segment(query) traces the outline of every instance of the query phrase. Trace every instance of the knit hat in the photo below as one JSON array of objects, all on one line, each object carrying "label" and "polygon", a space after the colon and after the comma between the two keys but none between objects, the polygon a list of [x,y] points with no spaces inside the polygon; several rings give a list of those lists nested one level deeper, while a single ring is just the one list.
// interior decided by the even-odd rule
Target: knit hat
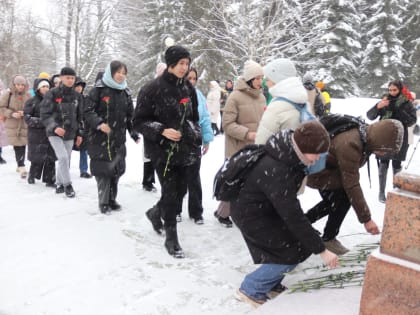
[{"label": "knit hat", "polygon": [[38,82],[36,90],[39,90],[41,87],[46,86],[50,87],[50,84],[48,80],[44,78],[42,80]]},{"label": "knit hat", "polygon": [[250,60],[249,60],[245,62],[244,66],[243,77],[245,81],[248,81],[253,79],[258,76],[263,76],[263,69],[259,64],[254,61]]},{"label": "knit hat", "polygon": [[25,79],[26,78],[20,75],[16,75],[13,80],[13,84],[20,84],[27,85],[27,80]]},{"label": "knit hat", "polygon": [[68,67],[63,67],[60,72],[60,75],[63,76],[76,76],[76,72],[72,68]]},{"label": "knit hat", "polygon": [[46,72],[41,72],[40,74],[39,72],[38,78],[40,78],[49,79],[50,75]]},{"label": "knit hat", "polygon": [[168,67],[169,66],[175,66],[178,62],[180,60],[186,58],[188,58],[191,63],[191,57],[189,51],[185,48],[181,46],[177,45],[168,48],[165,53],[165,61]]},{"label": "knit hat", "polygon": [[283,58],[278,58],[268,63],[264,68],[264,76],[275,83],[277,83],[283,80],[288,78],[297,76],[297,72],[293,62],[289,59]]},{"label": "knit hat", "polygon": [[328,151],[330,144],[330,138],[328,133],[324,126],[320,123],[316,121],[309,121],[301,124],[296,128],[293,134],[294,139],[296,144],[302,153],[309,153],[316,154],[326,152]]},{"label": "knit hat", "polygon": [[310,83],[314,80],[313,79],[312,75],[308,72],[306,72],[303,77],[303,83]]},{"label": "knit hat", "polygon": [[324,89],[325,85],[322,81],[317,81],[319,82],[316,82],[315,86],[319,89],[321,90]]},{"label": "knit hat", "polygon": [[398,153],[401,147],[403,142],[404,128],[401,122],[397,120],[393,119],[385,119],[374,123],[368,126],[367,131],[367,144],[369,152],[380,151],[386,153],[390,155]]},{"label": "knit hat", "polygon": [[81,85],[83,88],[84,89],[86,85],[86,82],[80,77],[76,76],[76,79],[74,85],[75,86]]}]

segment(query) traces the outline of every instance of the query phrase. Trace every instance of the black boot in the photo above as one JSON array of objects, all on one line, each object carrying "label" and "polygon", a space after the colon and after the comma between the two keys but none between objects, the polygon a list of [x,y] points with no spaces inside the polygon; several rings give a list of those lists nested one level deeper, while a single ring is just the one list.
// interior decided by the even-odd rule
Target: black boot
[{"label": "black boot", "polygon": [[378,198],[381,203],[385,203],[386,202],[385,191],[387,177],[388,165],[384,163],[380,163],[379,166],[379,194]]},{"label": "black boot", "polygon": [[163,231],[163,224],[161,219],[160,212],[158,206],[154,205],[156,206],[154,206],[146,212],[146,214],[147,218],[151,221],[153,228],[159,235],[161,235]]},{"label": "black boot", "polygon": [[165,246],[169,254],[175,257],[176,258],[184,258],[185,256],[183,251],[180,245],[179,245],[177,233],[177,229],[176,225],[174,225],[165,228],[166,235]]}]

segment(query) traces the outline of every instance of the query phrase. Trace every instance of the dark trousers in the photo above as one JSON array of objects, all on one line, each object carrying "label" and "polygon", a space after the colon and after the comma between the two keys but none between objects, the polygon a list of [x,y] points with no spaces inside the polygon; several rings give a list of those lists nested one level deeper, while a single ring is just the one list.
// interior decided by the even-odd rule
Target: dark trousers
[{"label": "dark trousers", "polygon": [[107,177],[95,176],[95,178],[97,182],[98,193],[98,197],[99,205],[109,205],[110,200],[111,201],[115,201],[117,196],[118,190],[118,185],[119,177]]},{"label": "dark trousers", "polygon": [[19,167],[25,166],[25,162],[24,164],[26,151],[26,146],[13,146],[14,152],[15,152],[15,156],[18,168]]},{"label": "dark trousers", "polygon": [[[187,189],[184,193],[184,195],[188,192],[188,207],[189,217],[195,219],[201,217],[203,213],[202,200],[202,190],[200,174],[201,158],[197,162],[191,165],[187,166],[186,178],[187,180]],[[182,212],[182,206],[180,210]],[[176,214],[180,214],[180,212]]]},{"label": "dark trousers", "polygon": [[334,239],[338,234],[342,223],[347,213],[350,208],[351,204],[344,189],[338,189],[336,190],[321,190],[319,191],[322,198],[322,201],[309,210],[306,214],[306,216],[312,224],[313,223],[325,216],[328,215],[327,221],[322,238],[324,241],[328,241]]},{"label": "dark trousers", "polygon": [[[399,160],[392,160],[392,167],[395,173],[396,170],[400,170],[402,168],[401,163],[403,163]],[[390,160],[388,159],[378,159],[378,161],[381,165],[382,164],[386,165],[386,169],[388,169]]]},{"label": "dark trousers", "polygon": [[223,111],[220,111],[221,122],[220,125],[220,132],[223,133],[224,133],[223,128]]},{"label": "dark trousers", "polygon": [[40,163],[32,162],[30,168],[29,173],[29,177],[35,178],[40,180],[42,175],[42,182],[47,183],[54,184],[56,179],[55,176],[55,161],[48,159],[44,160],[46,161]]},{"label": "dark trousers", "polygon": [[164,228],[177,225],[176,217],[177,213],[180,213],[182,208],[182,203],[187,187],[187,176],[188,166],[172,166],[168,168],[164,176],[165,164],[154,164],[155,169],[159,179],[161,187],[161,197],[157,204],[161,216],[164,222]]},{"label": "dark trousers", "polygon": [[151,185],[154,183],[155,183],[155,176],[154,174],[155,170],[152,162],[150,161],[143,163],[143,178],[142,185],[150,186]]}]

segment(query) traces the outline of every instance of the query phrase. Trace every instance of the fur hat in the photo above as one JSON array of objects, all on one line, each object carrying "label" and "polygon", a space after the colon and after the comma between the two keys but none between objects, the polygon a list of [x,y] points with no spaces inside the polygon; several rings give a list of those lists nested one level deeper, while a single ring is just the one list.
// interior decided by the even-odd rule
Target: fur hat
[{"label": "fur hat", "polygon": [[374,123],[368,126],[367,131],[367,144],[369,152],[380,151],[387,154],[387,156],[395,154],[399,152],[401,148],[403,142],[404,128],[401,122],[397,120],[393,119],[385,119]]},{"label": "fur hat", "polygon": [[72,68],[68,67],[63,67],[60,72],[60,76],[76,76],[76,72]]},{"label": "fur hat", "polygon": [[27,85],[28,82],[27,81],[22,75],[16,75],[13,80],[13,83],[14,85],[18,84]]},{"label": "fur hat", "polygon": [[245,62],[244,67],[243,76],[244,80],[248,82],[250,80],[258,76],[263,76],[263,69],[259,64],[254,61],[250,60],[249,60]]},{"label": "fur hat", "polygon": [[309,153],[316,154],[326,152],[328,151],[330,144],[330,138],[328,133],[324,126],[320,123],[316,121],[309,121],[301,124],[296,128],[293,134],[294,139],[296,144],[302,153]]},{"label": "fur hat", "polygon": [[176,45],[168,48],[165,53],[165,61],[168,67],[171,66],[175,66],[178,62],[181,59],[188,58],[191,63],[191,57],[189,51],[185,48],[182,46]]},{"label": "fur hat", "polygon": [[289,59],[283,58],[278,58],[268,63],[264,68],[264,76],[275,83],[277,83],[283,80],[288,78],[297,76],[297,72],[293,62]]}]

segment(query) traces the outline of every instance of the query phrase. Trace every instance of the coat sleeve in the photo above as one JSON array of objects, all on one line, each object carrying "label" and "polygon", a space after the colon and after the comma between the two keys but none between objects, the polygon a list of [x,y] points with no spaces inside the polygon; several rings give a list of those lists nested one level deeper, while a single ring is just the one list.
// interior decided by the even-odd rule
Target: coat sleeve
[{"label": "coat sleeve", "polygon": [[47,92],[42,101],[40,105],[40,112],[41,120],[46,129],[47,133],[50,134],[54,134],[54,130],[59,126],[54,117],[54,112],[55,114],[54,107],[55,103],[53,100],[53,95],[51,91]]},{"label": "coat sleeve", "polygon": [[162,137],[161,135],[165,128],[166,128],[163,124],[156,120],[155,114],[155,107],[158,104],[155,104],[153,84],[149,83],[140,90],[137,98],[137,102],[136,107],[134,112],[133,123],[133,129],[143,135],[143,137],[150,141],[154,142],[158,142]]},{"label": "coat sleeve", "polygon": [[128,94],[127,99],[128,104],[127,105],[127,111],[126,115],[127,121],[126,127],[131,137],[134,141],[137,141],[139,139],[139,135],[138,134],[133,128],[133,110],[134,112],[133,102],[132,98],[130,94]]},{"label": "coat sleeve", "polygon": [[343,187],[356,213],[360,223],[365,223],[371,220],[371,215],[360,184],[360,177],[359,172],[361,156],[361,147],[356,142],[351,140],[343,141],[339,141],[340,134],[335,138],[336,152],[336,157]]},{"label": "coat sleeve", "polygon": [[199,123],[201,128],[202,136],[202,140],[204,144],[207,144],[213,141],[214,137],[213,132],[211,126],[211,122],[209,113],[206,107],[206,100],[204,96],[199,90],[196,90],[198,102],[198,107],[200,120]]},{"label": "coat sleeve", "polygon": [[9,103],[8,105],[11,95],[11,93],[10,92],[6,92],[0,96],[0,115],[1,115],[7,118],[10,118],[14,111],[9,108],[8,107]]},{"label": "coat sleeve", "polygon": [[92,129],[97,129],[97,128],[103,121],[101,117],[96,113],[95,108],[99,105],[98,103],[100,102],[99,97],[99,92],[98,88],[95,87],[90,91],[89,96],[85,99],[84,106],[84,120],[87,126],[88,127]]},{"label": "coat sleeve", "polygon": [[[282,218],[288,229],[303,245],[306,248],[314,254],[319,254],[325,250],[325,247],[320,237],[316,232],[302,210],[300,203],[297,197],[297,190],[291,189],[285,186],[286,184],[281,176],[276,176],[275,182],[271,185],[265,185],[263,191],[274,207],[278,215]],[[279,187],[283,187],[286,189],[279,189]]]},{"label": "coat sleeve", "polygon": [[408,127],[412,126],[416,123],[417,119],[416,110],[413,105],[410,101],[405,101],[407,102],[402,103],[398,111],[397,115],[396,115],[398,120],[400,120],[403,125]]},{"label": "coat sleeve", "polygon": [[380,112],[378,108],[377,109],[377,104],[375,104],[372,108],[367,111],[367,117],[371,120],[375,120],[380,114]]},{"label": "coat sleeve", "polygon": [[32,98],[25,102],[24,109],[24,119],[29,128],[35,128],[40,129],[44,128],[44,125],[43,125],[40,117],[37,117],[33,116],[34,112],[35,104]]},{"label": "coat sleeve", "polygon": [[224,132],[233,138],[243,141],[246,140],[247,134],[249,130],[246,126],[238,124],[237,122],[239,114],[238,109],[239,105],[235,97],[235,92],[233,92],[228,98],[225,106],[223,115],[222,119],[222,123]]}]

